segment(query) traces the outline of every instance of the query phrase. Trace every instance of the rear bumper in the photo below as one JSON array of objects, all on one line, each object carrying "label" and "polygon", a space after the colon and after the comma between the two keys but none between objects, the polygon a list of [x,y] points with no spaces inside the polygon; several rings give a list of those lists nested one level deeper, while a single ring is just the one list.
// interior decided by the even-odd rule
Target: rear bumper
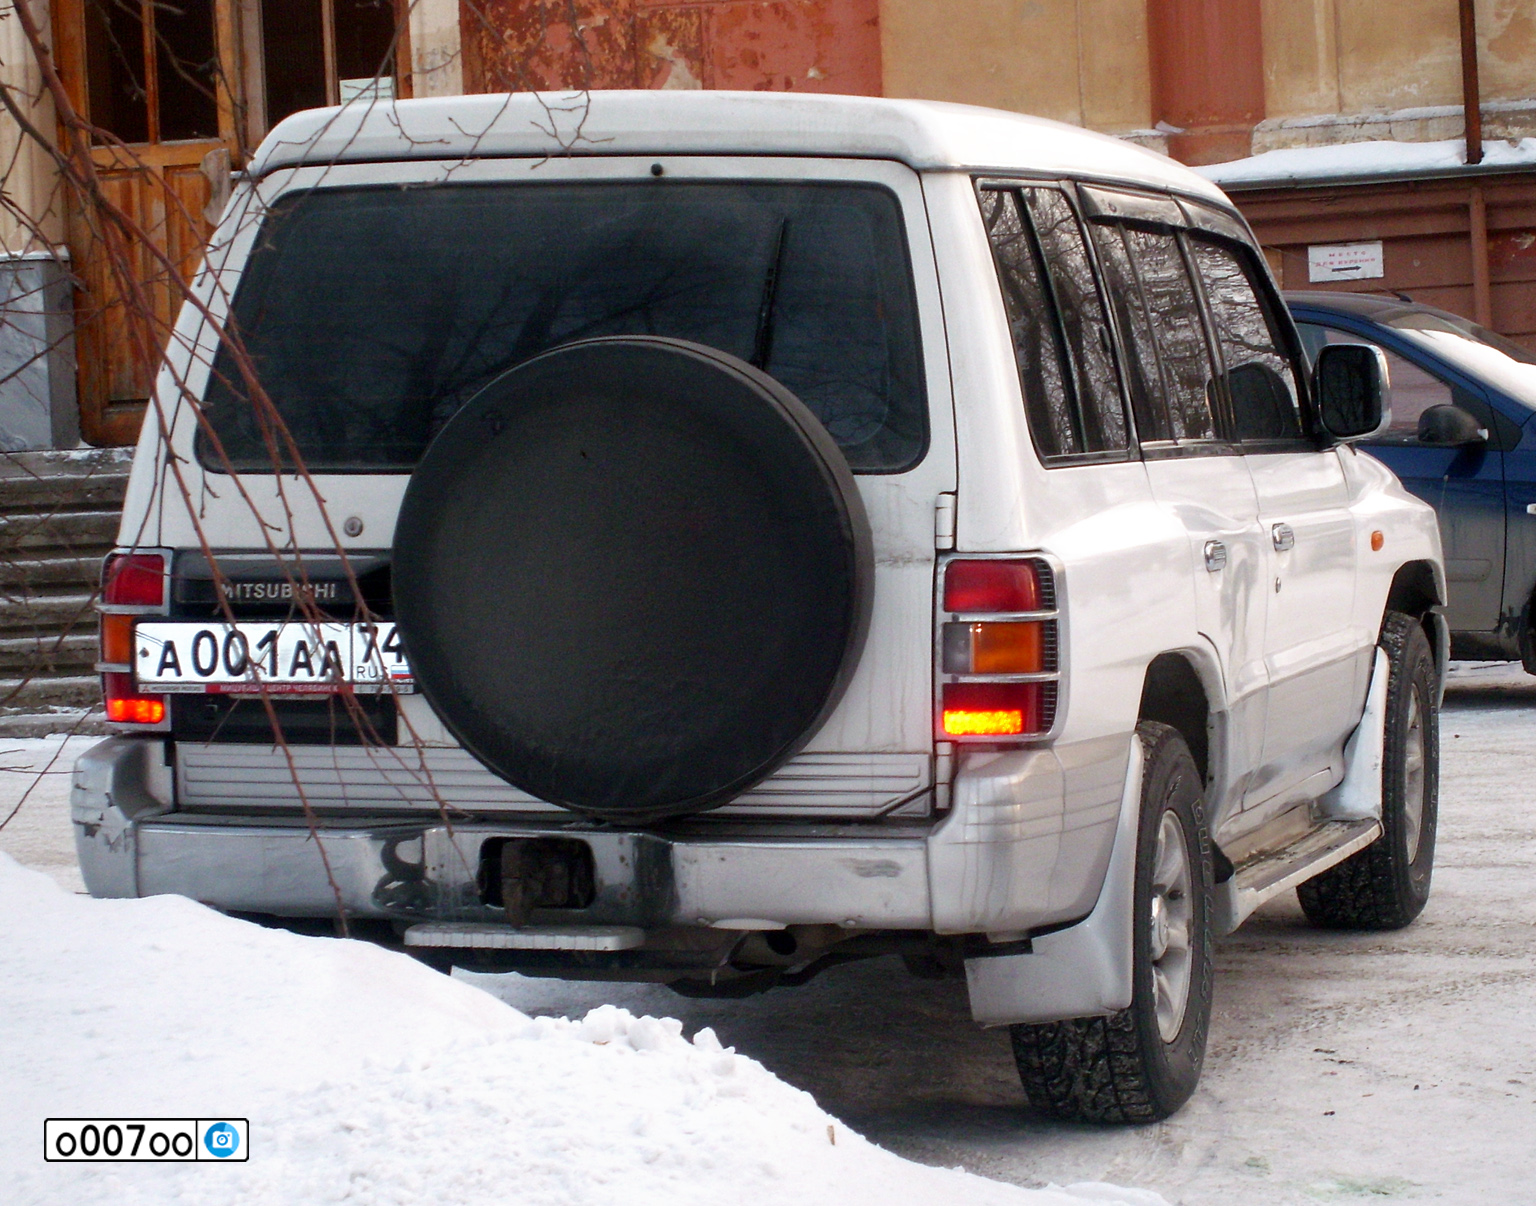
[{"label": "rear bumper", "polygon": [[185,895],[222,909],[297,917],[334,916],[339,905],[351,916],[409,921],[500,921],[502,914],[481,900],[481,847],[489,839],[557,834],[588,842],[596,865],[597,898],[577,919],[583,923],[752,929],[804,924],[834,924],[851,928],[1008,936],[1087,915],[1100,895],[1118,818],[1129,753],[1129,736],[1057,748],[966,756],[957,770],[950,814],[930,829],[871,827],[852,836],[675,836],[513,816],[450,826],[435,818],[375,817],[328,821],[315,835],[297,818],[175,812],[167,746],[161,741],[116,736],[92,748],[78,761],[71,800],[77,849],[86,884],[94,896]]}]

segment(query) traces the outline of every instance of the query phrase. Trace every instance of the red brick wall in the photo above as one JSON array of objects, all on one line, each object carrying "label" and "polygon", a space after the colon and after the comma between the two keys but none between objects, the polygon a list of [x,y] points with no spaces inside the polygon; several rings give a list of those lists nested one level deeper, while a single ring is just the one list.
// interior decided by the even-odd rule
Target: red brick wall
[{"label": "red brick wall", "polygon": [[467,91],[485,92],[534,89],[699,87],[703,88],[881,94],[879,0],[690,0],[460,0]]}]

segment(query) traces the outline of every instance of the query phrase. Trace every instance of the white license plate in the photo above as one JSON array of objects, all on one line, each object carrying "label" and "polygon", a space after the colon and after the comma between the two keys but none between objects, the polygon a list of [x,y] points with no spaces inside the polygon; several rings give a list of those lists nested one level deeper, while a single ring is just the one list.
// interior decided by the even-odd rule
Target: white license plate
[{"label": "white license plate", "polygon": [[413,678],[394,623],[330,622],[322,623],[245,621],[234,623],[140,622],[135,630],[135,674],[140,687],[160,693],[254,694],[263,691],[285,694],[331,694],[348,688],[365,693],[414,691]]}]

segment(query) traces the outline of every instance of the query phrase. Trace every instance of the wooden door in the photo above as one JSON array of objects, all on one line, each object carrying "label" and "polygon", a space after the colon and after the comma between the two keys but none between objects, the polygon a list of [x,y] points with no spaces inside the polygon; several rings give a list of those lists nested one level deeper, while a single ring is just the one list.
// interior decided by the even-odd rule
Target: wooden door
[{"label": "wooden door", "polygon": [[239,75],[232,0],[63,0],[54,11],[54,29],[60,72],[75,107],[98,131],[92,151],[104,200],[132,217],[140,237],[123,237],[90,203],[76,201],[69,214],[68,237],[76,281],[76,342],[81,431],[92,444],[125,444],[135,440],[152,388],[156,366],[182,301],[182,283],[191,280],[228,188],[231,167],[240,161],[235,88]]},{"label": "wooden door", "polygon": [[78,387],[82,434],[90,444],[130,444],[138,435],[163,349],[229,188],[231,168],[239,168],[270,126],[298,108],[410,94],[407,0],[58,0],[53,19],[57,61],[75,107],[97,130],[92,151],[105,201],[128,214],[138,229],[126,239],[88,204],[76,204],[69,215],[68,236],[76,280]]}]

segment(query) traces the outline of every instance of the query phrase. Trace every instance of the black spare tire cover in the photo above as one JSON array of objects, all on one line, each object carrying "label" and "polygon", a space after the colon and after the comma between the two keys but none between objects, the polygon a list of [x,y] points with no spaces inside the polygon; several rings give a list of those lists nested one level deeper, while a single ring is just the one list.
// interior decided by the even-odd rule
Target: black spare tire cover
[{"label": "black spare tire cover", "polygon": [[433,441],[410,481],[399,513],[392,561],[396,618],[420,688],[458,741],[507,781],[541,799],[605,819],[641,822],[696,812],[723,803],[769,775],[799,749],[836,705],[859,660],[873,600],[873,556],[868,522],[846,461],[819,421],[780,383],[736,357],[700,345],[661,338],[604,338],[564,345],[504,373],[464,406]]}]

